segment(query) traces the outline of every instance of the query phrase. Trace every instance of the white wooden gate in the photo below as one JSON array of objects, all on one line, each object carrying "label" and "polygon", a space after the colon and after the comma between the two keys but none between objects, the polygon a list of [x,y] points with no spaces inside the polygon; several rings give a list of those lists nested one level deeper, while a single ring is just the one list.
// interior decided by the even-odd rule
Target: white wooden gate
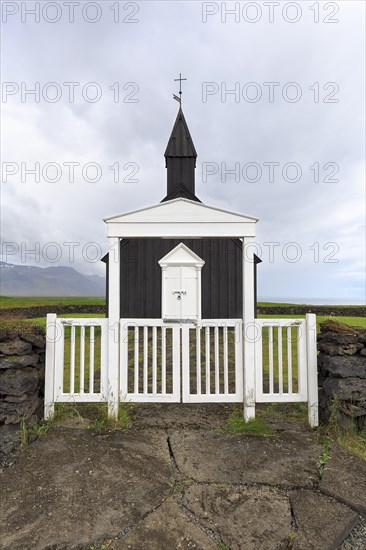
[{"label": "white wooden gate", "polygon": [[54,404],[58,402],[100,402],[107,401],[108,386],[107,353],[108,319],[98,318],[58,318],[53,314],[48,314],[47,320],[46,370],[45,377],[45,418],[52,418],[54,413]]},{"label": "white wooden gate", "polygon": [[[316,340],[316,317],[312,314],[306,315],[306,319],[256,319],[252,327],[254,331],[243,330],[242,320],[205,320],[196,325],[192,323],[168,323],[158,319],[121,319],[119,332],[110,326],[108,319],[75,318],[61,319],[50,313],[47,318],[46,376],[45,385],[45,419],[53,418],[55,402],[108,402],[109,413],[114,416],[119,402],[174,402],[195,403],[222,402],[242,402],[247,406],[245,395],[249,395],[254,403],[273,402],[308,402],[310,426],[318,426],[318,406]],[[119,345],[119,355],[115,361],[108,361],[108,346],[112,337]],[[243,354],[246,346],[254,346],[254,361],[244,365]],[[250,332],[255,335],[250,338],[246,335]]]},{"label": "white wooden gate", "polygon": [[162,320],[152,319],[142,319],[138,320],[122,319],[121,324],[120,347],[120,401],[149,402],[179,402],[181,385],[180,352],[181,347],[180,342],[181,333],[179,324],[167,325]]},{"label": "white wooden gate", "polygon": [[204,321],[198,325],[190,324],[168,323],[155,319],[121,319],[120,372],[120,401],[151,402],[241,402],[243,398],[243,378],[241,328],[242,324],[241,320],[216,320]]},{"label": "white wooden gate", "polygon": [[255,403],[308,402],[309,422],[313,427],[318,425],[318,387],[317,364],[316,329],[316,316],[312,314],[307,314],[305,319],[256,319],[255,323],[257,330],[255,341]]},{"label": "white wooden gate", "polygon": [[200,327],[182,325],[182,401],[189,403],[224,402],[243,402],[243,370],[242,353],[241,320],[227,320],[219,319],[203,321]]}]

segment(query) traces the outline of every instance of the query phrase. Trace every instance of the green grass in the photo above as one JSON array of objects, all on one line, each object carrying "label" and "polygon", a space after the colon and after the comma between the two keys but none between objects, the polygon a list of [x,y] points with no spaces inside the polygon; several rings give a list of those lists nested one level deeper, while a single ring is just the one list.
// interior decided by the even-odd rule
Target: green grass
[{"label": "green grass", "polygon": [[326,464],[331,458],[330,449],[331,451],[331,440],[330,438],[326,436],[323,441],[322,446],[322,450],[320,456],[318,460],[318,470],[319,480],[321,481],[324,472],[324,468]]},{"label": "green grass", "polygon": [[239,407],[235,406],[228,420],[228,424],[229,426],[228,431],[231,433],[245,433],[255,435],[259,435],[266,436],[273,435],[272,431],[264,422],[261,418],[256,418],[252,420],[246,421],[244,420],[242,412]]},{"label": "green grass", "polygon": [[292,420],[308,426],[308,405],[304,402],[300,402],[296,403],[256,403],[256,417],[262,419],[264,422],[280,420]]},{"label": "green grass", "polygon": [[322,307],[342,309],[347,308],[347,309],[352,308],[356,309],[358,308],[365,307],[361,305],[338,305],[332,304],[334,305],[324,304],[325,305],[317,304],[309,304],[303,303],[305,304],[283,303],[260,302],[257,303],[258,307]]},{"label": "green grass", "polygon": [[[320,329],[320,324],[324,321],[328,319],[332,319],[351,326],[360,326],[366,328],[366,317],[356,316],[328,316],[316,315],[317,327],[317,333]],[[275,318],[284,319],[291,319],[298,318],[300,319],[305,318],[305,315],[285,315],[287,314],[276,315],[258,314],[258,318],[263,319],[271,319]]]},{"label": "green grass", "polygon": [[24,308],[43,306],[67,306],[90,305],[98,305],[102,306],[106,304],[105,298],[91,297],[80,298],[76,297],[14,297],[0,296],[0,305],[1,309]]},{"label": "green grass", "polygon": [[108,409],[106,403],[55,403],[55,415],[53,422],[59,423],[68,418],[81,418],[89,420],[90,422],[88,429],[93,430],[127,429],[131,428],[135,409],[138,405],[130,403],[119,403],[118,418],[116,421],[108,418]]},{"label": "green grass", "polygon": [[[57,315],[57,318],[105,318],[105,314],[89,313],[64,313],[66,314],[61,314]],[[46,328],[46,317],[41,317],[37,318],[33,318],[21,320],[25,323],[33,324],[41,327]]]},{"label": "green grass", "polygon": [[366,460],[366,431],[357,431],[356,426],[350,422],[346,430],[339,425],[338,416],[341,402],[338,398],[334,398],[331,407],[331,415],[327,426],[323,427],[327,436],[352,453],[364,460]]},{"label": "green grass", "polygon": [[33,424],[27,425],[26,421],[23,417],[20,423],[19,435],[22,448],[25,448],[30,442],[32,436],[38,437],[46,434],[50,428],[50,424],[42,420],[38,422]]}]

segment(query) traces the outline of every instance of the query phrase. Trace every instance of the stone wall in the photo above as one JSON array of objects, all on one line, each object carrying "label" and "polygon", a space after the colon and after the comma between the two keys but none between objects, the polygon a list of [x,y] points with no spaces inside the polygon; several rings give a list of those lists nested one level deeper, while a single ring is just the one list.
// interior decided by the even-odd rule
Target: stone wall
[{"label": "stone wall", "polygon": [[19,439],[20,425],[23,418],[28,425],[39,420],[43,417],[43,403],[45,360],[45,331],[40,327],[25,327],[19,328],[0,328],[0,461],[4,461],[7,456],[21,443]]},{"label": "stone wall", "polygon": [[[86,313],[91,314],[106,314],[106,306],[102,304],[78,305],[61,305],[56,305],[34,306],[26,308],[21,307],[9,309],[6,308],[0,309],[0,318],[29,318],[46,317],[47,313],[64,314]],[[337,315],[342,316],[366,316],[366,307],[356,307],[318,306],[299,305],[287,306],[286,307],[278,306],[266,306],[258,305],[257,313],[276,316],[285,314],[294,316],[301,315],[308,313],[314,313],[318,315],[331,316]]]},{"label": "stone wall", "polygon": [[361,316],[359,317],[366,316],[366,307],[362,306],[352,307],[331,305],[329,306],[305,305],[281,306],[272,305],[270,306],[264,306],[258,305],[258,314],[264,314],[276,316],[285,314],[294,316],[301,315],[305,315],[308,313],[315,313],[316,315],[327,316],[346,316],[350,317]]},{"label": "stone wall", "polygon": [[345,428],[353,426],[360,430],[366,429],[366,329],[345,325],[332,320],[328,320],[321,324],[321,328],[318,338],[318,357],[319,391],[320,421],[324,423],[330,419],[332,401],[335,397],[338,402],[338,422]]}]

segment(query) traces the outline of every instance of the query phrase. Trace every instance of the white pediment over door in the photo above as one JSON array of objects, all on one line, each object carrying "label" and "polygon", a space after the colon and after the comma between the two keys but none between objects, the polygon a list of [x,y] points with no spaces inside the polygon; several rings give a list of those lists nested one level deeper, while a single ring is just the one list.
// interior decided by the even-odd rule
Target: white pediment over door
[{"label": "white pediment over door", "polygon": [[185,245],[182,242],[178,245],[168,253],[158,262],[161,267],[171,265],[182,265],[203,266],[205,262],[201,258]]}]

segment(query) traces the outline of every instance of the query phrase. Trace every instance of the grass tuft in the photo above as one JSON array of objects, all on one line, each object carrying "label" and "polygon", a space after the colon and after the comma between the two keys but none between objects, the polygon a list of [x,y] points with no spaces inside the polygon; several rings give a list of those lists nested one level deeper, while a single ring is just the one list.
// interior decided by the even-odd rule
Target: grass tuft
[{"label": "grass tuft", "polygon": [[335,397],[332,401],[331,408],[331,412],[328,424],[325,428],[327,435],[341,446],[355,455],[364,460],[366,460],[366,431],[359,432],[356,427],[351,421],[346,429],[339,425],[339,413],[341,405],[341,400]]},{"label": "grass tuft", "polygon": [[254,435],[259,435],[266,436],[273,435],[273,432],[270,427],[267,426],[262,419],[258,418],[253,419],[248,421],[245,421],[239,408],[235,407],[232,412],[228,420],[230,433],[246,433]]},{"label": "grass tuft", "polygon": [[20,423],[19,436],[22,449],[28,446],[31,440],[32,436],[37,437],[41,436],[46,434],[50,428],[50,424],[42,420],[36,423],[30,424],[28,427],[24,416]]},{"label": "grass tuft", "polygon": [[330,438],[326,436],[323,441],[321,454],[320,455],[318,461],[318,469],[319,481],[321,481],[323,476],[325,464],[331,459],[330,451],[331,447],[331,440]]}]

